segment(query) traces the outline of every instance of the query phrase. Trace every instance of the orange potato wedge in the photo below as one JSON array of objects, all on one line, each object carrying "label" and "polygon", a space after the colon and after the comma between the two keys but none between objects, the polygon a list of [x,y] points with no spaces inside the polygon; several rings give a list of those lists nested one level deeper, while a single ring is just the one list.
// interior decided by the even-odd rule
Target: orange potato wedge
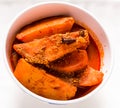
[{"label": "orange potato wedge", "polygon": [[61,79],[77,87],[85,87],[94,86],[100,84],[102,82],[104,74],[100,71],[96,70],[89,66],[87,66],[87,67],[84,71],[79,73],[76,77],[70,77],[72,78],[66,77],[65,77]]},{"label": "orange potato wedge", "polygon": [[86,49],[89,43],[89,38],[87,30],[80,30],[82,31],[71,32],[64,34],[56,34],[49,37],[46,37],[41,39],[37,39],[33,41],[25,43],[18,44],[14,44],[13,46],[14,50],[29,62],[31,63],[35,63],[48,65],[51,62],[62,57],[66,54],[70,53],[79,48],[84,49]]},{"label": "orange potato wedge", "polygon": [[65,82],[57,77],[54,76],[47,73],[46,72],[46,71],[40,68],[35,67],[32,65],[28,63],[22,58],[19,60],[14,72],[15,77],[27,88],[31,91],[41,96],[52,99],[62,100],[66,100],[70,99],[75,96],[77,89],[76,87],[66,82]]},{"label": "orange potato wedge", "polygon": [[79,70],[85,69],[88,64],[88,58],[87,51],[85,50],[79,50],[80,49],[73,51],[73,52],[66,55],[60,59],[55,61],[55,62],[50,63],[49,67],[52,69],[53,69],[61,73],[68,74],[69,75],[74,73],[78,71]]},{"label": "orange potato wedge", "polygon": [[33,40],[36,39],[42,38],[46,36],[49,36],[54,34],[63,33],[70,31],[75,21],[74,21],[73,17],[51,17],[53,18],[49,18],[39,21],[35,22],[26,26],[22,29],[20,31],[16,36],[17,39],[22,41],[23,42],[28,42]]},{"label": "orange potato wedge", "polygon": [[96,70],[89,66],[88,66],[81,76],[79,81],[79,85],[82,86],[92,86],[100,84],[102,82],[104,74],[100,71]]}]

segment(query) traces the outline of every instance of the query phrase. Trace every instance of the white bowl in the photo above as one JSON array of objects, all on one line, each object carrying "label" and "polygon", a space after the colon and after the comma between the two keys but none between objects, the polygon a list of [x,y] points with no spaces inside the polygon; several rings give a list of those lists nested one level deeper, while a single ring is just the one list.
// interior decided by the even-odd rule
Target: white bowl
[{"label": "white bowl", "polygon": [[[68,104],[78,102],[80,102],[86,99],[94,94],[105,84],[111,73],[112,61],[112,53],[110,43],[108,38],[104,30],[95,18],[94,16],[84,9],[80,7],[69,3],[63,2],[47,2],[45,3],[39,3],[28,8],[23,11],[17,16],[13,20],[7,32],[7,37],[5,41],[5,52],[4,56],[6,64],[7,67],[10,74],[19,87],[27,93],[36,98],[43,101],[54,104]],[[38,94],[33,93],[27,89],[14,77],[10,59],[10,57],[12,46],[13,40],[15,39],[15,35],[18,30],[31,22],[44,18],[52,16],[56,16],[58,15],[65,15],[74,17],[76,21],[77,21],[89,28],[91,32],[90,33],[95,34],[102,44],[104,52],[104,56],[101,65],[102,63],[101,69],[104,73],[104,75],[103,82],[96,88],[92,91],[86,95],[82,97],[76,99],[64,101],[48,99],[41,96],[36,95]]]}]

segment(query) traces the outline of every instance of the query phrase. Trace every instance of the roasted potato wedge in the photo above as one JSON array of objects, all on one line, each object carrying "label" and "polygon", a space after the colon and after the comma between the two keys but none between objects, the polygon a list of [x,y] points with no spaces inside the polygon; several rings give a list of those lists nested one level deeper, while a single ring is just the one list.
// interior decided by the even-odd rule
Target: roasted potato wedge
[{"label": "roasted potato wedge", "polygon": [[76,77],[70,78],[69,77],[61,78],[65,81],[68,82],[73,85],[77,87],[88,87],[92,86],[90,87],[100,84],[102,82],[104,74],[103,73],[103,72],[96,70],[89,66],[87,66],[87,67],[84,71],[79,73]]},{"label": "roasted potato wedge", "polygon": [[104,74],[103,73],[103,72],[96,70],[89,66],[88,66],[81,76],[80,79],[79,83],[81,87],[82,86],[92,86],[100,84],[102,82]]},{"label": "roasted potato wedge", "polygon": [[88,64],[88,58],[87,51],[85,50],[80,50],[78,49],[74,51],[73,52],[66,55],[60,59],[53,62],[49,64],[49,68],[50,68],[57,71],[57,72],[67,75],[71,75],[72,73],[72,75],[78,71],[81,70],[85,69]]},{"label": "roasted potato wedge", "polygon": [[17,33],[16,37],[17,39],[22,41],[23,42],[27,42],[31,41],[35,39],[44,38],[42,37],[53,35],[53,34],[64,33],[70,31],[75,21],[74,21],[73,17],[51,17],[53,18],[49,18],[39,21],[35,22],[32,24],[30,24],[21,29],[19,33]]},{"label": "roasted potato wedge", "polygon": [[54,76],[47,73],[46,72],[46,71],[40,68],[35,67],[28,63],[22,58],[19,60],[14,72],[15,77],[27,88],[33,92],[41,96],[48,98],[60,100],[66,100],[70,99],[75,96],[77,89],[76,87],[62,80],[57,77]]},{"label": "roasted potato wedge", "polygon": [[[14,50],[29,62],[31,63],[35,63],[48,65],[51,62],[57,59],[62,57],[66,54],[70,53],[79,48],[84,49],[86,49],[89,43],[89,36],[87,30],[79,30],[81,31],[72,32],[64,34],[56,34],[49,37],[46,37],[41,39],[37,39],[33,41],[25,43],[18,44],[14,44],[13,46]],[[84,31],[84,36],[83,34]]]}]

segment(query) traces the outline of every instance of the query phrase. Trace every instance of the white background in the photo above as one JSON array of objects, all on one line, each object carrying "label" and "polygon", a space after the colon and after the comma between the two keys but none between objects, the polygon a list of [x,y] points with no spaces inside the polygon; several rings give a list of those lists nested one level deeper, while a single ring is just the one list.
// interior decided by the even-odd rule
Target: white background
[{"label": "white background", "polygon": [[4,42],[6,35],[5,36],[8,27],[12,19],[21,11],[25,8],[33,4],[44,1],[51,1],[49,0],[0,0],[0,107],[3,108],[49,108],[47,107],[56,108],[84,108],[116,108],[114,107],[120,108],[120,57],[120,8],[120,0],[60,0],[62,1],[66,1],[80,6],[86,9],[95,15],[95,16],[104,28],[106,31],[111,41],[112,46],[114,50],[114,63],[112,72],[111,76],[108,81],[105,85],[97,94],[86,100],[84,102],[67,105],[61,105],[61,106],[44,103],[24,93],[15,83],[9,74],[6,68],[4,61],[3,54]]}]

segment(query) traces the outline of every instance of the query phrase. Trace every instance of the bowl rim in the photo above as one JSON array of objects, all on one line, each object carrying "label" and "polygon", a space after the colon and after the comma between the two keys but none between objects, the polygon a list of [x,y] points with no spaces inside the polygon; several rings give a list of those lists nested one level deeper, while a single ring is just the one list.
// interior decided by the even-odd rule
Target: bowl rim
[{"label": "bowl rim", "polygon": [[[89,12],[85,9],[80,6],[67,2],[58,1],[54,1],[52,2],[43,2],[37,3],[33,5],[31,5],[24,9],[15,16],[11,22],[9,26],[5,35],[6,35],[6,37],[4,41],[5,48],[4,46],[3,50],[4,49],[3,53],[4,51],[4,60],[7,67],[9,73],[12,78],[18,86],[22,90],[26,93],[39,100],[50,103],[51,104],[62,105],[74,103],[83,101],[90,97],[101,89],[105,83],[106,83],[112,72],[113,62],[114,62],[113,59],[113,53],[112,49],[113,50],[111,45],[110,43],[110,39],[108,37],[107,33],[106,33],[104,28],[94,15],[90,12]],[[92,91],[86,95],[82,97],[70,100],[62,101],[64,100],[55,100],[46,98],[38,95],[32,92],[23,86],[14,76],[9,67],[9,66],[6,56],[8,55],[6,54],[7,50],[6,52],[7,42],[6,44],[8,37],[9,31],[12,26],[17,19],[18,18],[25,12],[27,12],[27,11],[32,9],[33,8],[44,5],[46,5],[47,4],[51,4],[49,5],[53,4],[64,5],[73,7],[85,12],[89,16],[96,21],[98,25],[99,23],[99,25],[104,32],[106,37],[108,40],[109,45],[110,49],[111,57],[111,64],[110,62],[111,66],[109,67],[112,67],[108,70],[110,71],[108,75],[99,86],[99,87],[96,88]]]}]

